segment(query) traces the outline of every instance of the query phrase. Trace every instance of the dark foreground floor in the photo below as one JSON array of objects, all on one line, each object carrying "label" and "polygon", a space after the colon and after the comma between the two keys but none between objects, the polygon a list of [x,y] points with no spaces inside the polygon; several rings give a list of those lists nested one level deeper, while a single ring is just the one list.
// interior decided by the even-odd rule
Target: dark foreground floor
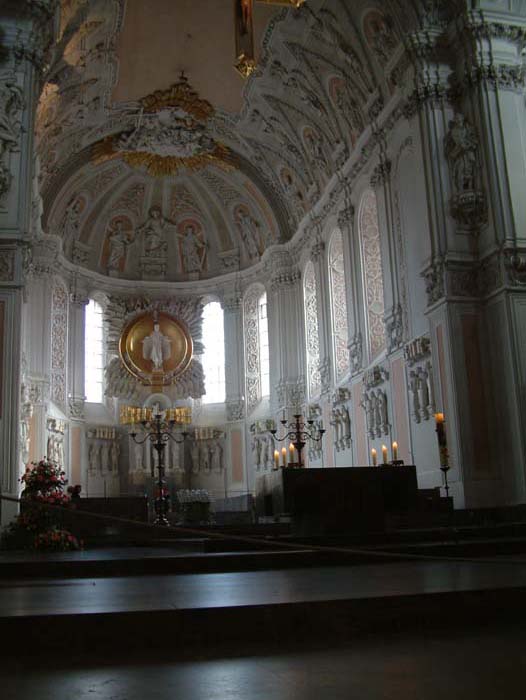
[{"label": "dark foreground floor", "polygon": [[503,626],[469,631],[441,631],[428,634],[365,637],[344,648],[288,650],[259,647],[232,649],[206,656],[192,651],[172,656],[168,651],[153,654],[146,649],[132,656],[119,654],[118,650],[102,658],[95,649],[89,656],[71,658],[65,653],[52,657],[22,661],[10,660],[8,669],[4,664],[0,673],[0,697],[4,700],[69,700],[78,699],[123,700],[279,700],[283,699],[320,700],[456,700],[491,700],[523,697],[526,672],[526,630],[518,627]]}]

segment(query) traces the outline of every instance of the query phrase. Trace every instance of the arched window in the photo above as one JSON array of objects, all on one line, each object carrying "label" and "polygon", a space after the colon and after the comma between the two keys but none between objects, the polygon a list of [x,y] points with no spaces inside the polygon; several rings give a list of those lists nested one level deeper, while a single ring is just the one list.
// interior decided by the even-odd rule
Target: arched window
[{"label": "arched window", "polygon": [[269,396],[270,392],[269,367],[269,350],[267,304],[267,295],[262,285],[253,285],[245,295],[243,307],[245,353],[245,375],[247,406],[249,412],[258,404],[262,397]]},{"label": "arched window", "polygon": [[317,300],[317,288],[315,272],[313,263],[309,261],[305,268],[303,284],[305,313],[306,335],[307,365],[309,393],[310,397],[317,396],[321,390],[320,361],[319,334]]},{"label": "arched window", "polygon": [[214,403],[220,403],[225,401],[225,360],[224,337],[224,314],[219,302],[211,302],[205,305],[203,313],[203,338],[204,352],[202,356],[202,363],[204,372],[206,393],[203,397],[203,403],[207,404]]},{"label": "arched window", "polygon": [[374,192],[369,190],[363,196],[360,209],[359,226],[362,260],[364,295],[366,311],[367,330],[369,351],[369,361],[373,360],[386,346],[384,319],[384,295],[379,228],[376,196]]},{"label": "arched window", "polygon": [[343,256],[343,238],[340,231],[336,230],[332,235],[329,246],[329,271],[331,302],[331,313],[333,337],[333,350],[335,374],[337,383],[349,373],[350,367],[348,344],[348,327],[346,289]]},{"label": "arched window", "polygon": [[265,291],[260,297],[258,301],[259,338],[260,358],[261,393],[263,397],[270,395],[269,362],[269,342],[268,327],[267,304],[267,296]]},{"label": "arched window", "polygon": [[85,321],[85,393],[87,402],[99,403],[103,403],[104,361],[103,334],[103,311],[101,306],[95,301],[92,298],[86,308]]}]

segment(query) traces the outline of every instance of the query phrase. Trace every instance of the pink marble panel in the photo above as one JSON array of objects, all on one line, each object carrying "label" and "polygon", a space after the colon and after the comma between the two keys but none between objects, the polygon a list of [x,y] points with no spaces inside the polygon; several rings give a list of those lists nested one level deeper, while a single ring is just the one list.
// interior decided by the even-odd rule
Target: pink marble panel
[{"label": "pink marble panel", "polygon": [[391,379],[393,406],[393,421],[394,433],[392,437],[398,444],[398,449],[399,459],[404,460],[407,464],[411,462],[410,452],[409,429],[407,407],[407,395],[404,364],[403,358],[399,358],[391,363]]},{"label": "pink marble panel", "polygon": [[243,482],[244,477],[242,450],[242,440],[241,431],[236,429],[231,431],[231,449],[232,471],[232,482]]},{"label": "pink marble panel", "polygon": [[352,387],[352,398],[354,418],[354,435],[356,451],[357,466],[365,466],[369,464],[367,433],[365,417],[364,411],[361,405],[362,396],[361,385],[357,384]]},{"label": "pink marble panel", "polygon": [[490,468],[490,435],[487,411],[486,381],[483,369],[479,338],[478,318],[473,315],[463,315],[461,320],[463,337],[471,422],[472,429],[473,469],[475,473],[487,473]]},{"label": "pink marble panel", "polygon": [[77,426],[71,429],[71,459],[70,482],[72,485],[81,484],[81,428]]}]

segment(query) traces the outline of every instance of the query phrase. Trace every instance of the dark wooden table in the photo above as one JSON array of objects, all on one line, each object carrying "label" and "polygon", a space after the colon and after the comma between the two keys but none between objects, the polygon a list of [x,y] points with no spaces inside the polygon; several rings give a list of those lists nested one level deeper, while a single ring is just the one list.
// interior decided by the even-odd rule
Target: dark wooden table
[{"label": "dark wooden table", "polygon": [[307,534],[349,532],[357,529],[370,530],[383,530],[385,526],[385,515],[398,512],[406,512],[416,509],[418,489],[415,466],[410,465],[397,467],[389,466],[371,467],[284,469],[273,471],[259,477],[256,483],[256,511],[258,515],[276,516],[287,513],[293,516],[295,532]]}]

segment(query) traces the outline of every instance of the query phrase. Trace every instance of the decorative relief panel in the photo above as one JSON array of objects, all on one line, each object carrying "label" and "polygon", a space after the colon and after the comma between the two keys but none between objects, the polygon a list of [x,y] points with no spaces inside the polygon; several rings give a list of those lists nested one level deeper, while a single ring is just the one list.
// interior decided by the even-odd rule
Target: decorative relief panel
[{"label": "decorative relief panel", "polygon": [[54,287],[52,295],[52,317],[51,340],[51,398],[58,405],[65,408],[66,398],[66,369],[67,359],[66,355],[67,345],[68,294],[65,286],[61,283],[57,282]]},{"label": "decorative relief panel", "polygon": [[360,211],[359,226],[365,291],[366,309],[370,355],[371,359],[377,356],[386,346],[384,319],[384,294],[379,231],[376,195],[370,190],[364,194]]},{"label": "decorative relief panel", "polygon": [[319,395],[321,388],[320,359],[319,331],[318,320],[317,295],[317,287],[314,266],[309,260],[305,268],[303,288],[304,286],[304,297],[306,330],[308,381],[309,395],[314,396]]},{"label": "decorative relief panel", "polygon": [[416,423],[429,420],[435,411],[435,396],[432,367],[430,360],[417,366],[414,366],[409,372],[410,411],[413,418]]},{"label": "decorative relief panel", "polygon": [[335,231],[331,239],[329,249],[329,267],[331,295],[334,353],[336,382],[338,382],[350,372],[350,361],[348,349],[348,326],[346,289],[343,256],[343,239],[340,231]]},{"label": "decorative relief panel", "polygon": [[387,397],[386,392],[381,389],[372,389],[364,392],[361,404],[366,414],[367,427],[368,433],[371,439],[379,438],[389,433],[388,413],[387,404]]}]

